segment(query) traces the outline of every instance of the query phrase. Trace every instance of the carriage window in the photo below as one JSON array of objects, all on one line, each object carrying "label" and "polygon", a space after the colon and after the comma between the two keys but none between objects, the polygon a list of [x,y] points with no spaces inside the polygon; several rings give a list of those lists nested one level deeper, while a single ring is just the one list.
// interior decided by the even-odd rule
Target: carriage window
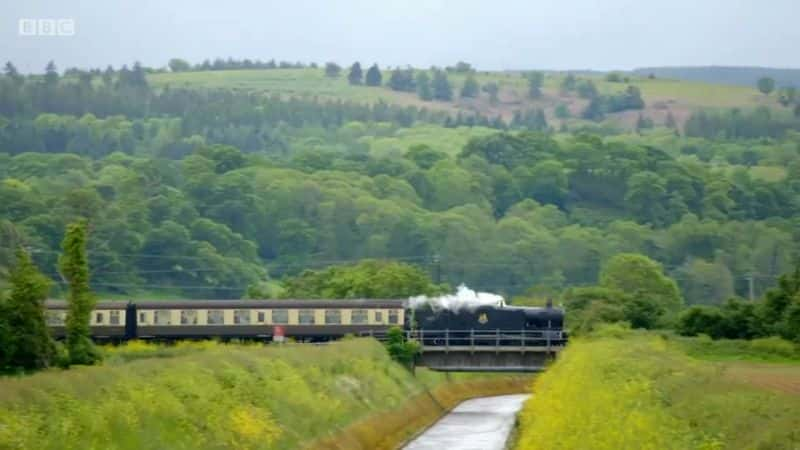
[{"label": "carriage window", "polygon": [[341,324],[341,310],[325,310],[325,324]]},{"label": "carriage window", "polygon": [[395,310],[390,310],[388,313],[388,320],[389,324],[398,324],[399,322],[399,315],[397,311]]},{"label": "carriage window", "polygon": [[265,313],[260,311],[257,314],[257,321],[260,323],[264,323],[265,321]]},{"label": "carriage window", "polygon": [[181,325],[197,325],[198,323],[197,310],[181,310]]},{"label": "carriage window", "polygon": [[96,312],[95,323],[98,324],[102,324],[103,322],[104,317],[103,313],[98,312],[97,314]]},{"label": "carriage window", "polygon": [[207,324],[212,325],[220,325],[224,324],[224,315],[222,310],[209,310],[207,317]]},{"label": "carriage window", "polygon": [[375,321],[379,323],[382,323],[383,321],[383,312],[381,311],[376,311],[375,314]]},{"label": "carriage window", "polygon": [[368,320],[367,317],[367,310],[359,309],[357,310],[353,310],[351,316],[351,324],[366,324]]},{"label": "carriage window", "polygon": [[63,325],[65,321],[65,313],[61,311],[47,311],[46,318],[48,325],[55,326]]},{"label": "carriage window", "polygon": [[109,316],[109,323],[112,325],[119,325],[120,323],[120,312],[118,311],[110,311]]},{"label": "carriage window", "polygon": [[143,312],[140,312],[139,314],[139,318],[138,322],[141,324],[147,324],[148,322],[147,317],[147,313]]},{"label": "carriage window", "polygon": [[299,310],[299,314],[298,319],[299,324],[315,324],[315,319],[314,310]]},{"label": "carriage window", "polygon": [[251,319],[250,314],[250,310],[234,310],[234,324],[245,325],[250,324]]},{"label": "carriage window", "polygon": [[288,324],[289,320],[288,319],[288,310],[284,309],[278,309],[272,311],[272,324]]},{"label": "carriage window", "polygon": [[156,325],[171,325],[171,311],[167,310],[162,310],[160,311],[154,311],[154,320]]}]

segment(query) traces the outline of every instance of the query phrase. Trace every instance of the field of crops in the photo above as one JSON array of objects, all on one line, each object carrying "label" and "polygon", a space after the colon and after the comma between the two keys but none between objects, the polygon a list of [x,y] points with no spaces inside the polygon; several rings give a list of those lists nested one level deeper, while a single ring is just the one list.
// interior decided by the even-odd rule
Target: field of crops
[{"label": "field of crops", "polygon": [[[793,390],[799,365],[765,369],[747,364],[727,367],[729,363],[709,362],[689,357],[674,344],[652,335],[630,335],[623,338],[603,338],[595,340],[576,340],[553,367],[535,382],[534,395],[522,413],[518,449],[614,449],[627,448],[650,449],[698,449],[743,448],[795,449],[800,445],[800,396],[783,394],[770,389]],[[542,440],[543,435],[553,439]]]}]

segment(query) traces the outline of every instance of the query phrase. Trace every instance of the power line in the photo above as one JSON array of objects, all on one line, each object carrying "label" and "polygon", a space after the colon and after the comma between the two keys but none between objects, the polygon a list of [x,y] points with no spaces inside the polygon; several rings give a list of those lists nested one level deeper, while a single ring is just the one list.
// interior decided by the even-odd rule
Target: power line
[{"label": "power line", "polygon": [[[114,287],[122,287],[154,289],[192,289],[215,290],[238,291],[243,291],[247,290],[247,287],[220,287],[197,285],[154,285],[130,283],[97,283],[91,282],[91,286]],[[70,283],[58,281],[55,283],[62,285],[67,285]]]}]

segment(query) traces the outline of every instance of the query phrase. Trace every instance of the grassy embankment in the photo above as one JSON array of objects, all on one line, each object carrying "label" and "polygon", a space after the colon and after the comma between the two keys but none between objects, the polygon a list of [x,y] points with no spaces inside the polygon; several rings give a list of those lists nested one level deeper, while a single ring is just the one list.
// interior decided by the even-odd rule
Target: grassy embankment
[{"label": "grassy embankment", "polygon": [[[717,353],[725,355],[724,344],[697,344],[689,341],[677,342],[646,334],[632,334],[621,337],[607,337],[590,340],[575,340],[548,372],[535,381],[536,396],[527,403],[521,416],[521,427],[518,449],[710,449],[733,448],[784,449],[798,448],[800,442],[800,396],[780,394],[775,387],[741,375],[741,367],[752,370],[762,366],[742,362],[730,363],[691,358],[685,351],[707,357]],[[800,365],[778,365],[783,376],[800,380]],[[787,363],[793,357],[777,355]],[[748,349],[755,356],[758,350]]]},{"label": "grassy embankment", "polygon": [[0,449],[220,449],[227,448],[274,449],[304,448],[390,448],[439,417],[444,411],[465,397],[523,391],[530,378],[466,375],[450,376],[419,369],[416,377],[389,359],[381,345],[369,340],[349,340],[326,346],[295,345],[275,346],[219,344],[212,342],[183,344],[167,348],[138,343],[110,350],[103,366],[48,371],[21,378],[0,378]]}]

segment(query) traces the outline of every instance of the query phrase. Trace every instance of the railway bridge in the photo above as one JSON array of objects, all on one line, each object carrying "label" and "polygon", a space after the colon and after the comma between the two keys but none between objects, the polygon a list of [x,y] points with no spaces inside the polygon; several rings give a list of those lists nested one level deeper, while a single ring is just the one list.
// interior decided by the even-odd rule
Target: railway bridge
[{"label": "railway bridge", "polygon": [[[406,338],[418,342],[420,346],[420,352],[415,365],[427,367],[433,370],[456,372],[460,371],[479,372],[535,372],[543,370],[550,361],[563,349],[565,341],[561,333],[548,330],[519,330],[521,331],[475,329],[465,330],[406,330]],[[374,336],[382,341],[386,336]]]}]

